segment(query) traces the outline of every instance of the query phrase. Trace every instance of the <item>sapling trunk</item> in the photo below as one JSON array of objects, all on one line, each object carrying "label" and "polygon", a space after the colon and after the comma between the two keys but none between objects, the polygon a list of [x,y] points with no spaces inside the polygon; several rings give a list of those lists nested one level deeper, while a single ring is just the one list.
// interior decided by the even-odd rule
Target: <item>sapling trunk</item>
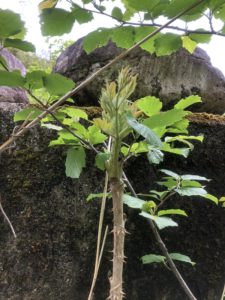
[{"label": "sapling trunk", "polygon": [[124,252],[125,226],[124,222],[123,209],[123,202],[122,198],[123,194],[123,188],[122,175],[121,164],[119,160],[120,144],[120,139],[114,139],[112,145],[112,157],[110,165],[110,186],[112,195],[113,207],[113,235],[114,239],[113,244],[113,265],[112,276],[110,279],[110,291],[109,300],[121,300],[124,294],[123,291],[123,274]]}]

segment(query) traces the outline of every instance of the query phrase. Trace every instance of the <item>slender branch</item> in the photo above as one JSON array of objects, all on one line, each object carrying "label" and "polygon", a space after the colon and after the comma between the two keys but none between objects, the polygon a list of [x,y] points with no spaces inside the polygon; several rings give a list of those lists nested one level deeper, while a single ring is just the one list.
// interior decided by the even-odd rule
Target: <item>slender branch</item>
[{"label": "slender branch", "polygon": [[225,298],[225,284],[224,287],[221,298],[220,300],[224,300]]},{"label": "slender branch", "polygon": [[[171,269],[171,271],[172,271],[179,282],[184,291],[190,300],[197,300],[193,294],[180,273],[177,268],[175,264],[171,258],[169,254],[168,250],[161,237],[159,233],[153,220],[148,220],[148,224],[149,223],[155,237],[157,241],[162,252],[166,258]],[[127,185],[134,197],[138,198],[138,196],[135,191],[132,185],[128,179],[125,173],[123,173],[123,177]]]},{"label": "slender branch", "polygon": [[67,93],[63,96],[56,102],[49,107],[47,112],[45,111],[28,124],[21,130],[15,135],[10,137],[7,141],[0,146],[0,153],[2,152],[22,134],[29,130],[30,128],[36,124],[43,118],[51,112],[54,112],[56,108],[63,104],[66,100],[82,89],[95,79],[95,78],[110,67],[123,58],[151,38],[164,29],[184,14],[194,8],[206,0],[199,0],[201,1],[197,1],[194,5],[192,5],[167,22],[162,26],[151,33],[145,37],[137,43],[117,56],[110,62],[108,63],[97,71],[82,82],[75,88]]},{"label": "slender branch", "polygon": [[[92,3],[97,10],[95,10],[79,6],[78,4],[73,3],[73,1],[67,0],[70,3],[83,10],[87,12],[91,12],[91,13],[103,15],[103,16],[108,17],[118,22],[122,25],[128,25],[146,27],[156,27],[160,28],[163,24],[156,23],[153,21],[150,23],[139,22],[125,21],[117,18],[99,9],[98,8],[97,6]],[[212,16],[207,16],[205,15],[207,18],[209,22],[210,30],[206,31],[196,30],[189,30],[189,29],[177,26],[171,26],[169,25],[164,28],[182,32],[186,35],[193,34],[193,33],[198,34],[209,34],[221,36],[225,37],[225,34],[214,30],[212,20]]]},{"label": "slender branch", "polygon": [[17,238],[17,236],[15,232],[14,228],[10,220],[4,210],[1,203],[1,194],[0,196],[0,209],[3,215],[11,230],[14,237],[15,238]]}]

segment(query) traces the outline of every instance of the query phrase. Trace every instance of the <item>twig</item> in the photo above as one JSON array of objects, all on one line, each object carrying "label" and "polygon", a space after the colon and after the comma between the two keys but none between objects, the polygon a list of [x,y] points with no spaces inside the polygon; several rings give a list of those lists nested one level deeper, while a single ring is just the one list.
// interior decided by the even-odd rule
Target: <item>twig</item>
[{"label": "twig", "polygon": [[[105,182],[103,191],[103,195],[101,205],[99,221],[98,229],[97,242],[96,255],[94,272],[91,286],[88,298],[88,300],[92,300],[93,296],[93,293],[95,286],[98,274],[100,264],[103,250],[105,237],[103,239],[102,246],[101,246],[100,246],[102,233],[103,224],[105,209],[107,195],[108,185],[108,174],[106,171],[105,176]],[[110,151],[111,147],[111,136],[109,139],[108,145],[106,145],[108,151]],[[101,247],[101,251],[100,248],[100,247]]]},{"label": "twig", "polygon": [[15,238],[17,238],[17,236],[15,232],[14,228],[12,224],[4,210],[1,203],[1,195],[0,197],[0,209],[3,215],[11,230],[14,237]]},{"label": "twig", "polygon": [[[68,0],[66,1],[85,11],[90,12],[95,14],[99,14],[110,18],[123,25],[128,25],[146,27],[161,27],[162,25],[153,21],[151,23],[137,22],[125,21],[117,18],[99,9],[98,8],[97,6],[92,3],[97,10],[90,9],[83,7],[82,7],[77,4],[73,3],[73,1]],[[171,25],[166,26],[166,29],[169,29],[178,31],[182,32],[186,35],[193,34],[209,34],[221,36],[225,37],[225,34],[214,30],[212,22],[212,17],[210,20],[209,17],[204,14],[205,16],[209,21],[210,30],[205,31],[199,30],[189,30],[188,28],[184,28],[177,26],[169,26]]]},{"label": "twig", "polygon": [[30,128],[36,124],[43,118],[52,111],[53,113],[55,109],[61,105],[69,98],[86,86],[91,82],[100,74],[107,69],[126,56],[141,45],[161,31],[172,23],[184,14],[197,6],[205,1],[206,0],[201,0],[196,3],[180,13],[176,16],[167,22],[162,26],[151,33],[134,45],[128,49],[124,51],[110,62],[90,76],[75,88],[67,93],[63,96],[56,102],[49,107],[47,112],[45,111],[28,124],[21,130],[15,135],[10,137],[9,139],[0,146],[0,153],[2,152],[22,134],[29,130]]},{"label": "twig", "polygon": [[224,300],[225,298],[225,284],[224,287],[221,298],[220,300]]},{"label": "twig", "polygon": [[[166,258],[171,269],[171,271],[172,271],[179,282],[184,291],[190,300],[197,300],[193,294],[180,273],[177,268],[175,264],[171,258],[168,251],[166,246],[163,241],[159,233],[153,220],[148,220],[148,222],[150,225],[154,235],[157,241],[162,252]],[[138,196],[135,191],[132,185],[128,179],[125,173],[123,173],[123,177],[127,184],[127,185],[134,197],[138,198]]]}]

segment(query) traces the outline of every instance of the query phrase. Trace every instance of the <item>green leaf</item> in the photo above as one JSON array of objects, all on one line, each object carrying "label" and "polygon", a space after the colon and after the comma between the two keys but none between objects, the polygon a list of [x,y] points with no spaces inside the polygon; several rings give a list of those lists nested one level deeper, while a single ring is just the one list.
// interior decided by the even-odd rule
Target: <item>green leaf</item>
[{"label": "green leaf", "polygon": [[206,193],[208,194],[203,195],[202,197],[207,199],[210,200],[216,204],[218,204],[219,201],[218,198],[213,195]]},{"label": "green leaf", "polygon": [[27,85],[28,83],[28,88],[35,89],[39,89],[44,87],[43,78],[47,75],[46,72],[42,71],[35,71],[27,73],[26,77]]},{"label": "green leaf", "polygon": [[43,82],[45,87],[50,94],[55,95],[63,95],[74,88],[75,85],[73,81],[59,74],[55,74],[51,73],[53,74],[49,74],[44,77],[43,78]]},{"label": "green leaf", "polygon": [[86,200],[87,201],[89,202],[90,201],[97,198],[103,198],[103,196],[106,196],[107,197],[111,194],[109,193],[105,193],[107,194],[101,193],[97,193],[99,194],[89,194],[89,195]]},{"label": "green leaf", "polygon": [[185,116],[189,114],[189,112],[181,110],[176,109],[172,109],[164,112],[161,112],[148,118],[144,120],[143,124],[147,126],[152,129],[154,128],[161,127],[170,126],[174,124],[179,121],[181,121]]},{"label": "green leaf", "polygon": [[107,138],[107,136],[102,133],[101,132],[101,131],[97,126],[93,125],[88,127],[88,132],[89,136],[88,139],[91,144],[94,145],[103,143]]},{"label": "green leaf", "polygon": [[139,99],[136,102],[138,108],[148,116],[150,117],[155,114],[160,112],[160,111],[162,107],[162,102],[157,98],[153,96],[146,96],[146,97]]},{"label": "green leaf", "polygon": [[70,106],[68,107],[66,107],[60,110],[62,112],[66,114],[70,117],[74,119],[77,119],[78,122],[80,118],[87,120],[88,119],[88,115],[87,114],[84,110],[80,109]]},{"label": "green leaf", "polygon": [[19,49],[26,52],[35,52],[35,47],[32,43],[25,41],[23,41],[19,39],[12,39],[8,38],[4,40],[4,47],[10,47]]},{"label": "green leaf", "polygon": [[144,264],[159,263],[164,263],[166,259],[164,256],[152,254],[147,254],[149,255],[145,255],[141,257],[142,263]]},{"label": "green leaf", "polygon": [[[153,27],[147,27],[141,26],[133,29],[134,31],[135,37],[134,35],[135,42],[138,42],[151,33],[157,28]],[[161,34],[159,33],[157,34],[148,40],[140,46],[142,49],[147,51],[152,54],[155,52],[155,47],[154,43],[155,39],[159,37]]]},{"label": "green leaf", "polygon": [[164,155],[160,150],[155,148],[151,148],[147,154],[147,157],[150,163],[154,164],[158,164],[163,161],[164,157]]},{"label": "green leaf", "polygon": [[74,17],[73,13],[67,11],[59,8],[54,8],[52,9],[44,9],[41,14],[40,16],[40,20],[42,33],[44,36],[58,36],[62,35],[71,31],[74,23]]},{"label": "green leaf", "polygon": [[225,4],[223,5],[222,5],[216,9],[214,14],[216,18],[218,18],[222,20],[223,21],[225,21]]},{"label": "green leaf", "polygon": [[14,71],[10,72],[6,71],[0,71],[0,86],[4,86],[19,87],[23,87],[25,85],[25,81],[26,82],[24,77],[22,77],[18,71]]},{"label": "green leaf", "polygon": [[90,12],[78,7],[76,7],[72,12],[75,19],[79,24],[87,23],[93,20],[93,14]]},{"label": "green leaf", "polygon": [[113,29],[112,34],[112,41],[116,43],[117,46],[123,48],[127,49],[134,45],[134,32],[133,27],[129,26],[124,26],[126,27],[120,27]]},{"label": "green leaf", "polygon": [[99,47],[105,46],[108,42],[111,37],[112,33],[112,29],[100,28],[99,29],[90,33],[84,38],[83,43],[83,48],[88,54],[95,49]]},{"label": "green leaf", "polygon": [[14,36],[19,33],[25,30],[24,27],[24,22],[21,20],[20,15],[10,10],[4,10],[0,9],[0,39],[5,38],[12,36]]},{"label": "green leaf", "polygon": [[196,103],[198,103],[202,102],[201,97],[197,95],[193,95],[191,96],[190,96],[180,100],[174,107],[175,108],[180,110],[181,108],[181,110],[185,109],[190,106]]},{"label": "green leaf", "polygon": [[143,204],[144,204],[147,202],[145,201],[135,197],[133,197],[127,194],[124,194],[123,197],[123,203],[124,203],[130,207],[133,208],[138,209],[142,209]]},{"label": "green leaf", "polygon": [[181,184],[183,188],[184,187],[202,187],[201,183],[197,182],[199,181],[187,180],[182,180]]},{"label": "green leaf", "polygon": [[[29,108],[26,108],[22,110],[15,113],[14,116],[14,122],[22,121],[25,120],[29,120],[29,121],[34,119],[42,113],[42,109],[41,111],[40,109],[33,107]],[[29,115],[29,119],[28,117]]]},{"label": "green leaf", "polygon": [[203,196],[207,194],[206,190],[202,188],[192,187],[182,187],[178,189],[176,189],[176,191],[177,193],[182,196]]},{"label": "green leaf", "polygon": [[187,36],[183,36],[182,38],[182,42],[183,48],[185,48],[188,52],[192,54],[196,48],[197,44],[198,43],[194,41]]},{"label": "green leaf", "polygon": [[206,31],[203,29],[196,29],[196,31],[202,31],[202,34],[198,33],[200,34],[197,34],[193,33],[189,35],[190,39],[196,42],[197,43],[206,43],[210,42],[212,35],[210,34],[203,33]]},{"label": "green leaf", "polygon": [[190,150],[189,148],[175,148],[171,147],[169,143],[165,143],[164,141],[163,146],[161,150],[167,152],[179,155],[186,157],[184,158],[188,157]]},{"label": "green leaf", "polygon": [[40,2],[38,6],[39,9],[41,10],[50,8],[55,7],[56,3],[57,5],[58,0],[44,0]]},{"label": "green leaf", "polygon": [[142,212],[138,215],[140,215],[148,219],[149,219],[153,220],[156,224],[157,226],[160,230],[165,228],[168,227],[174,227],[179,225],[170,218],[166,217],[159,217],[153,216],[148,213],[144,212]]},{"label": "green leaf", "polygon": [[[8,68],[8,64],[6,60],[3,56],[0,55],[0,66],[2,66],[4,70],[7,70]],[[0,53],[1,55],[1,51]]]},{"label": "green leaf", "polygon": [[160,173],[161,172],[177,180],[181,179],[180,178],[180,176],[174,172],[171,171],[166,169],[160,169]]},{"label": "green leaf", "polygon": [[179,176],[183,179],[181,180],[190,180],[205,181],[209,181],[211,180],[206,178],[206,177],[195,175],[191,175],[187,174],[189,175],[183,175]]},{"label": "green leaf", "polygon": [[82,170],[85,166],[85,159],[86,157],[84,149],[81,147],[77,148],[69,148],[67,152],[66,163],[66,176],[68,177],[75,178],[79,178],[80,175]]},{"label": "green leaf", "polygon": [[123,18],[123,14],[122,10],[118,7],[114,7],[111,13],[111,15],[114,19],[115,18],[119,20],[122,20]]},{"label": "green leaf", "polygon": [[140,141],[140,142],[132,144],[131,149],[130,147],[130,152],[133,153],[137,154],[140,153],[144,153],[149,151],[149,147],[147,143],[143,141]]},{"label": "green leaf", "polygon": [[169,55],[176,51],[182,47],[182,40],[180,36],[171,33],[167,33],[161,36],[156,39],[154,44],[155,46],[156,55],[158,56]]},{"label": "green leaf", "polygon": [[97,168],[103,171],[104,169],[105,171],[105,165],[106,161],[110,158],[110,153],[101,152],[97,154],[95,158],[95,164]]},{"label": "green leaf", "polygon": [[[187,8],[196,3],[196,0],[188,0],[190,1],[184,0],[171,0],[164,12],[164,15],[170,18],[172,18],[183,11],[185,11]],[[205,4],[206,3],[203,3],[190,10],[185,14],[182,17],[182,19],[185,19],[187,15],[188,16],[193,16],[198,15],[204,10]],[[190,20],[192,20],[191,18]]]},{"label": "green leaf", "polygon": [[158,211],[157,215],[159,216],[168,215],[174,214],[178,215],[187,216],[186,212],[184,210],[178,209],[170,209],[166,210],[162,210]]},{"label": "green leaf", "polygon": [[190,257],[189,257],[185,255],[183,255],[179,253],[171,253],[169,254],[172,260],[175,260],[183,262],[190,263],[193,267],[196,263],[192,261],[191,261]]},{"label": "green leaf", "polygon": [[159,138],[151,129],[144,125],[137,122],[134,118],[130,117],[127,117],[127,121],[130,126],[139,134],[144,137],[149,144],[155,147],[161,148],[162,144],[161,140]]}]

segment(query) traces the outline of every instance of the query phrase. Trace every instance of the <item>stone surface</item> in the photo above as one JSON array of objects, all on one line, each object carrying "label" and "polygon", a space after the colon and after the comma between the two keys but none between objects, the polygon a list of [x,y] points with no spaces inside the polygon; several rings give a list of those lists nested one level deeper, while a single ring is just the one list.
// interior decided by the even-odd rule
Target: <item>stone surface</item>
[{"label": "stone surface", "polygon": [[[28,102],[28,98],[26,93],[23,89],[19,88],[14,88],[2,86],[0,86],[0,108],[5,111],[10,110],[16,111],[25,106]],[[6,49],[2,49],[0,52],[0,56],[1,56],[6,60],[9,71],[18,70],[20,71],[23,76],[25,76],[26,72],[26,70],[24,66],[21,61],[20,61],[12,54]]]},{"label": "stone surface", "polygon": [[[18,238],[14,239],[6,223],[0,215],[0,299],[17,300],[86,300],[93,272],[99,204],[98,200],[88,204],[85,200],[88,194],[101,192],[103,180],[102,173],[93,167],[94,158],[89,156],[87,166],[79,180],[72,180],[66,177],[64,168],[65,156],[65,148],[48,148],[48,142],[55,134],[42,128],[35,127],[24,137],[19,140],[9,152],[4,152],[0,158],[0,192],[3,206],[15,228]],[[170,251],[189,255],[197,265],[193,267],[186,264],[176,263],[179,269],[195,294],[198,300],[218,300],[221,296],[225,276],[224,229],[225,225],[224,210],[208,201],[194,197],[186,199],[173,198],[168,205],[185,209],[189,216],[188,218],[176,217],[179,227],[170,229],[164,229],[161,233]],[[126,227],[130,234],[126,235],[126,246],[125,253],[127,257],[124,277],[127,300],[176,300],[187,299],[173,275],[169,270],[160,265],[141,265],[140,256],[150,253],[160,254],[160,250],[153,238],[150,229],[144,219],[140,218],[135,210],[126,211],[128,218]],[[218,196],[225,195],[225,147],[225,124],[216,118],[211,121],[203,116],[198,123],[192,123],[191,133],[204,133],[206,142],[197,145],[187,161],[174,156],[167,157],[166,163],[160,166],[179,172],[202,175],[212,179],[208,186],[210,192]],[[126,172],[137,192],[147,192],[151,187],[152,182],[157,179],[159,174],[151,167],[145,159],[133,159],[127,167]],[[94,300],[106,300],[109,285],[108,277],[111,264],[112,235],[109,235],[100,270]],[[0,143],[9,136],[14,126],[11,113],[0,112]],[[105,223],[111,225],[112,214],[109,201]]]},{"label": "stone surface", "polygon": [[[199,94],[204,102],[200,105],[196,105],[192,108],[197,111],[202,111],[221,114],[225,112],[225,79],[222,72],[212,66],[210,59],[204,50],[197,48],[193,55],[189,54],[186,50],[182,49],[176,53],[170,56],[158,57],[151,55],[144,50],[138,49],[133,52],[126,58],[120,61],[104,72],[90,84],[74,97],[78,104],[97,104],[101,89],[106,80],[111,80],[117,77],[118,70],[127,65],[131,66],[134,72],[138,74],[138,85],[133,97],[134,99],[149,95],[153,95],[162,99],[169,106],[178,99],[193,94]],[[60,55],[54,68],[54,72],[58,72],[74,80],[77,84],[93,73],[123,51],[110,42],[104,47],[99,48],[95,50],[88,55],[82,50],[82,38],[68,48]]]}]

